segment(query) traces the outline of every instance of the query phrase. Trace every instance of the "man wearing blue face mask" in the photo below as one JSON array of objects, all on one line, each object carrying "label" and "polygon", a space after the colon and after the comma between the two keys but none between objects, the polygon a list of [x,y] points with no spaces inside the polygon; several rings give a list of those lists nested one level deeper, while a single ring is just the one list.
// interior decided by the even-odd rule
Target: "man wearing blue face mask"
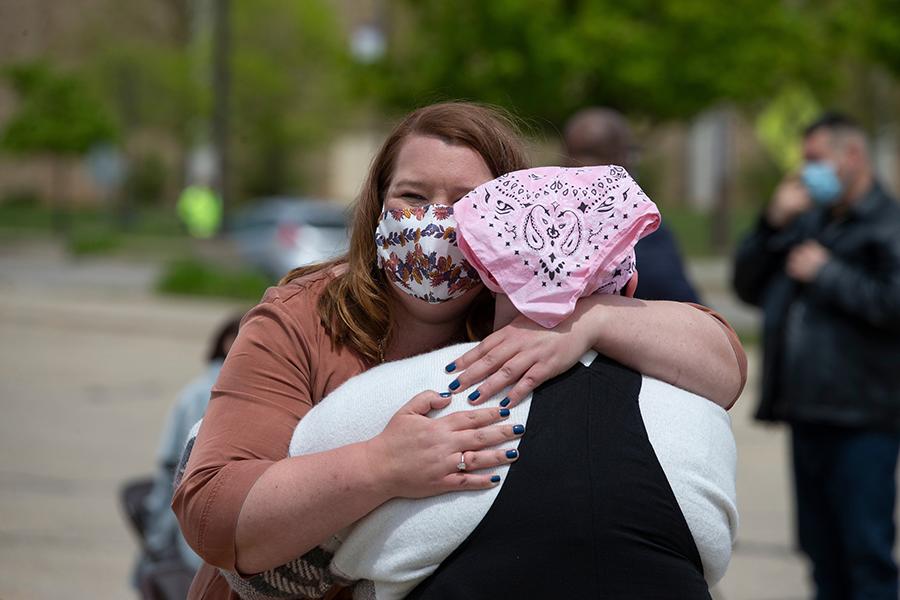
[{"label": "man wearing blue face mask", "polygon": [[845,115],[827,114],[806,128],[803,141],[805,164],[799,175],[787,178],[776,190],[773,200],[737,252],[733,286],[743,300],[764,309],[764,352],[761,400],[755,417],[763,421],[786,422],[791,426],[798,540],[802,551],[809,556],[818,599],[845,598],[898,599],[898,569],[892,555],[895,533],[893,513],[896,494],[895,475],[900,444],[900,208],[875,179],[863,130]]}]

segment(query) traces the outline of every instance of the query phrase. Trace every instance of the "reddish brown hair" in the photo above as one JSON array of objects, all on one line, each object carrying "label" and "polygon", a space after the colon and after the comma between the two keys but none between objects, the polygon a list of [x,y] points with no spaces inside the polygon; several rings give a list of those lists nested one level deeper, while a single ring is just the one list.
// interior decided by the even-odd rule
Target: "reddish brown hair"
[{"label": "reddish brown hair", "polygon": [[[346,265],[346,269],[328,284],[318,303],[318,311],[334,342],[351,348],[372,361],[382,361],[384,348],[391,335],[391,306],[387,278],[377,265],[374,233],[382,211],[386,193],[394,172],[396,157],[405,139],[412,135],[434,136],[452,144],[460,144],[475,150],[483,159],[494,177],[528,167],[526,153],[516,122],[510,115],[496,108],[468,102],[445,102],[417,109],[401,121],[390,134],[373,160],[352,217],[350,246],[347,255],[329,262],[294,269],[281,280],[281,284],[309,274]],[[493,304],[485,290],[473,306],[466,324],[470,338],[480,338],[490,326]]]}]

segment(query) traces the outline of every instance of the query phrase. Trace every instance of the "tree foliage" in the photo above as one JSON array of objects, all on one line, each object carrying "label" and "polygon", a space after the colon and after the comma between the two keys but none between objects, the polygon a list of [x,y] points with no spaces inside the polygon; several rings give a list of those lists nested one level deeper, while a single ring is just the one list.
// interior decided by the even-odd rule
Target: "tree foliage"
[{"label": "tree foliage", "polygon": [[844,45],[859,53],[859,57],[885,68],[896,78],[900,78],[900,0],[857,0],[853,2],[830,2],[829,11],[831,17],[832,29],[844,39]]},{"label": "tree foliage", "polygon": [[609,105],[635,116],[657,119],[688,117],[718,101],[750,106],[768,97],[788,82],[801,80],[815,90],[826,90],[833,85],[829,68],[830,52],[818,18],[812,20],[803,5],[779,0],[734,0],[726,3],[700,0],[509,0],[445,2],[441,0],[404,0],[396,6],[412,16],[408,27],[394,34],[380,94],[388,105],[405,109],[439,97],[475,99],[499,104],[555,124],[579,107],[590,104]]},{"label": "tree foliage", "polygon": [[122,127],[131,131],[149,128],[158,128],[170,132],[178,141],[188,141],[196,132],[199,124],[210,112],[208,84],[198,79],[188,48],[164,44],[152,39],[131,37],[112,44],[101,47],[91,61],[94,77],[115,107],[118,119]]},{"label": "tree foliage", "polygon": [[129,132],[151,129],[166,131],[182,144],[187,144],[198,135],[211,111],[210,82],[204,62],[209,60],[208,39],[195,39],[191,32],[199,29],[199,20],[194,10],[205,4],[194,0],[154,0],[122,3],[117,0],[108,0],[105,10],[98,11],[83,27],[81,45],[85,50],[85,67],[113,104],[122,127]]},{"label": "tree foliage", "polygon": [[[294,159],[298,153],[310,153],[339,129],[348,106],[349,80],[346,41],[328,0],[232,0],[231,5],[231,80],[230,117],[233,146],[234,180],[240,196],[282,193],[297,186],[299,177]],[[97,79],[116,104],[122,126],[131,131],[147,128],[170,132],[185,149],[202,142],[209,134],[213,97],[211,62],[211,14],[207,12],[210,3],[169,0],[126,4],[110,1],[115,8],[99,18],[89,33],[97,40],[91,60]]]},{"label": "tree foliage", "polygon": [[293,160],[295,149],[310,151],[341,129],[348,106],[348,63],[346,38],[342,33],[333,11],[324,0],[238,0],[234,4],[233,74],[233,127],[243,174],[243,190],[248,196],[283,192],[296,184],[297,174]]},{"label": "tree foliage", "polygon": [[35,62],[10,66],[3,73],[18,100],[16,110],[3,128],[0,143],[6,150],[20,154],[44,154],[58,156],[71,156],[83,154],[94,144],[113,139],[117,133],[113,120],[103,104],[96,98],[87,84],[75,74],[62,72],[43,63]]}]

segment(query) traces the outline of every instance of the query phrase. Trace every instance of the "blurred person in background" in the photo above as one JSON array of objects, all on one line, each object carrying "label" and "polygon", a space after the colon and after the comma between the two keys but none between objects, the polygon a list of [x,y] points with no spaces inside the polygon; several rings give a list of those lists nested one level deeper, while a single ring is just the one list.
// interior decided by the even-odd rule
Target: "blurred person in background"
[{"label": "blurred person in background", "polygon": [[803,139],[804,166],[799,175],[790,175],[777,187],[772,200],[737,252],[733,287],[743,300],[764,309],[764,351],[761,398],[756,417],[762,421],[785,422],[791,426],[798,540],[802,551],[809,557],[818,599],[861,598],[897,600],[899,574],[892,554],[894,542],[895,474],[900,443],[900,209],[875,178],[864,131],[848,117],[835,113],[825,115],[807,127]]},{"label": "blurred person in background", "polygon": [[219,326],[211,342],[206,370],[183,388],[169,413],[161,435],[157,456],[158,469],[150,492],[144,501],[145,514],[144,551],[139,559],[137,570],[138,576],[156,561],[176,559],[196,571],[203,562],[190,548],[181,534],[175,514],[171,510],[175,473],[189,433],[193,425],[203,417],[210,397],[210,392],[219,374],[226,356],[238,334],[240,317],[233,317]]},{"label": "blurred person in background", "polygon": [[[604,165],[619,165],[634,174],[636,148],[632,131],[625,117],[615,110],[602,107],[588,107],[574,114],[564,126],[563,140],[565,165],[570,167]],[[649,300],[665,300],[700,303],[699,296],[687,277],[675,237],[664,223],[657,230],[639,242],[635,252],[642,271],[634,298]]]},{"label": "blurred person in background", "polygon": [[[376,156],[356,207],[349,254],[333,261],[293,270],[244,317],[238,338],[223,367],[172,504],[186,539],[205,561],[190,590],[189,598],[237,598],[219,569],[249,577],[295,560],[392,498],[417,498],[495,487],[490,475],[457,470],[459,453],[482,450],[516,434],[498,423],[509,416],[498,408],[476,409],[462,426],[454,419],[429,419],[426,414],[449,404],[451,396],[484,381],[466,397],[475,405],[508,387],[511,404],[520,401],[545,381],[571,368],[590,347],[632,368],[729,406],[744,386],[743,351],[725,323],[709,312],[681,303],[639,301],[618,296],[598,295],[580,300],[573,315],[554,329],[544,329],[521,316],[445,368],[453,379],[442,396],[435,391],[404,406],[376,438],[323,452],[287,458],[287,449],[295,426],[315,404],[350,377],[384,362],[406,358],[468,340],[476,341],[491,333],[494,301],[474,269],[466,268],[451,231],[443,226],[452,205],[475,187],[501,175],[527,167],[523,143],[510,117],[478,104],[450,102],[420,108],[399,122]],[[652,335],[633,335],[650,321]]]},{"label": "blurred person in background", "polygon": [[188,232],[191,236],[202,239],[212,238],[218,231],[222,223],[223,208],[221,199],[209,185],[195,184],[185,188],[179,197],[177,204],[177,212]]}]

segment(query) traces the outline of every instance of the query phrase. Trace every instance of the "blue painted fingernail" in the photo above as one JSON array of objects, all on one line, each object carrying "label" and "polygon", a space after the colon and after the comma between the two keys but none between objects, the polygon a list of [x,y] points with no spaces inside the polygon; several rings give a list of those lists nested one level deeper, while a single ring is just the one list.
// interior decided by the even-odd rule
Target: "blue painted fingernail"
[{"label": "blue painted fingernail", "polygon": [[525,429],[524,425],[518,424],[513,426],[512,430],[515,435],[520,435],[524,434],[525,430]]},{"label": "blue painted fingernail", "polygon": [[490,479],[491,482],[494,483],[498,483],[501,479],[502,478],[498,475],[493,475]]},{"label": "blue painted fingernail", "polygon": [[510,414],[510,410],[506,408],[503,408],[499,410],[499,415],[502,417],[508,417]]},{"label": "blue painted fingernail", "polygon": [[512,449],[507,451],[506,452],[506,457],[509,459],[513,459],[517,458],[518,454],[518,450]]},{"label": "blue painted fingernail", "polygon": [[479,390],[474,391],[468,395],[468,400],[471,402],[477,400],[480,396],[481,394]]},{"label": "blue painted fingernail", "polygon": [[452,394],[449,392],[443,392],[439,393],[439,396],[443,398],[447,398],[451,397]]},{"label": "blue painted fingernail", "polygon": [[446,366],[445,369],[448,373],[452,372],[456,370],[456,362],[452,362]]},{"label": "blue painted fingernail", "polygon": [[455,390],[459,388],[460,387],[460,383],[458,379],[454,379],[447,387],[451,390]]},{"label": "blue painted fingernail", "polygon": [[506,397],[499,403],[501,407],[505,407],[509,405],[511,401],[508,397]]}]

